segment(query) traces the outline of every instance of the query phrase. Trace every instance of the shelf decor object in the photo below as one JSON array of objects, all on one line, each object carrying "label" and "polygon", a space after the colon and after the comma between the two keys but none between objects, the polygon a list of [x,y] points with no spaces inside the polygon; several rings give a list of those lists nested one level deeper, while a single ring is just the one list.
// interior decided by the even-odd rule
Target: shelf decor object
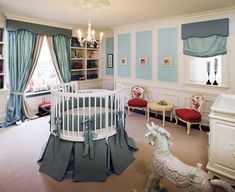
[{"label": "shelf decor object", "polygon": [[216,75],[218,71],[218,61],[216,57],[215,59],[214,62],[215,60],[214,67],[215,79],[213,83],[213,85],[218,85],[217,81],[216,80]]},{"label": "shelf decor object", "polygon": [[210,78],[210,62],[208,60],[207,64],[207,68],[208,80],[206,84],[209,85],[211,85]]}]

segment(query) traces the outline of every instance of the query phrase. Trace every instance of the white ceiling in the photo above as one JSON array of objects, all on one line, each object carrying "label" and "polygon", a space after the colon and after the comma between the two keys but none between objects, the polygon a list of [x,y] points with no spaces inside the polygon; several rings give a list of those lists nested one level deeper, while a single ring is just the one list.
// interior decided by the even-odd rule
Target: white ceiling
[{"label": "white ceiling", "polygon": [[109,6],[101,9],[96,9],[88,10],[80,8],[73,0],[0,0],[0,11],[7,15],[16,15],[34,18],[79,26],[80,25],[87,25],[89,15],[91,18],[91,22],[93,26],[101,28],[108,28],[120,25],[123,25],[162,18],[207,11],[224,8],[233,7],[235,6],[235,0],[109,0],[110,4]]}]

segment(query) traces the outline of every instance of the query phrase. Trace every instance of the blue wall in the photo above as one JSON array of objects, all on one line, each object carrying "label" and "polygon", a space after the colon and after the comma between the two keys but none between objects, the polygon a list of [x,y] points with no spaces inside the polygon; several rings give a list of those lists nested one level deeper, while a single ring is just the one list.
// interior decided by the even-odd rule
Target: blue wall
[{"label": "blue wall", "polygon": [[[150,80],[152,79],[151,75],[152,63],[152,32],[150,31],[146,31],[144,32],[137,32],[136,35],[136,79],[145,79]],[[147,64],[142,64],[140,63],[140,59],[144,57],[145,58],[147,58]]]},{"label": "blue wall", "polygon": [[[106,75],[113,75],[114,73],[114,68],[108,68],[107,65],[107,55],[109,54],[113,54],[114,56],[114,37],[109,37],[111,38],[106,38],[106,50],[105,65],[106,63],[105,67],[105,71]],[[114,63],[114,57],[113,59],[113,65]]]},{"label": "blue wall", "polygon": [[[158,53],[157,51],[158,57],[158,80],[161,81],[173,82],[177,82],[177,68],[178,64],[177,59],[177,28],[175,27],[171,28],[166,28],[158,30]],[[162,64],[162,58],[164,58],[165,57],[171,57],[173,60],[173,66],[171,67],[163,67]]]},{"label": "blue wall", "polygon": [[[118,75],[119,77],[123,77],[130,78],[131,70],[131,35],[129,32],[128,34],[124,34],[118,35],[118,58],[117,62],[118,70]],[[120,65],[120,62],[121,58],[127,58],[127,65]]]}]

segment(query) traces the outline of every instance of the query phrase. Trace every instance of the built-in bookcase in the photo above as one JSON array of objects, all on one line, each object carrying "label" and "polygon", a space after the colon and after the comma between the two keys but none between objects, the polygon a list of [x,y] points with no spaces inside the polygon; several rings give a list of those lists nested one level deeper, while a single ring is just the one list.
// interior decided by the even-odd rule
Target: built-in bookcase
[{"label": "built-in bookcase", "polygon": [[5,72],[4,57],[4,28],[2,27],[0,27],[0,122],[1,122],[5,121],[6,115],[6,108],[7,104],[8,92],[5,88],[4,90],[5,78]]},{"label": "built-in bookcase", "polygon": [[71,43],[71,70],[70,68],[72,81],[76,81],[91,80],[99,79],[100,62],[99,55],[99,46],[98,44],[90,45],[86,43],[82,46],[81,46],[76,37],[73,37]]},{"label": "built-in bookcase", "polygon": [[4,79],[5,75],[4,70],[4,28],[0,28],[0,89],[3,89],[4,87]]}]

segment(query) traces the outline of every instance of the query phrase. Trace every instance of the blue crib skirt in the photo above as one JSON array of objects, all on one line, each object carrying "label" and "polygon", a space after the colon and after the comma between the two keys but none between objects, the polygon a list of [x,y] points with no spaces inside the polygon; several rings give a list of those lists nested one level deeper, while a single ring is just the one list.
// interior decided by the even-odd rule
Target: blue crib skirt
[{"label": "blue crib skirt", "polygon": [[73,181],[105,181],[110,174],[114,173],[119,175],[134,161],[133,152],[138,150],[132,138],[130,138],[125,132],[125,140],[122,144],[118,141],[118,137],[114,136],[108,138],[108,142],[104,139],[94,141],[94,159],[90,158],[89,154],[84,157],[84,142],[76,142],[64,140],[60,139],[52,134],[50,136],[42,156],[41,159],[41,165],[39,171],[40,171],[50,176],[56,180],[61,181],[64,177],[69,176],[73,177]]}]

